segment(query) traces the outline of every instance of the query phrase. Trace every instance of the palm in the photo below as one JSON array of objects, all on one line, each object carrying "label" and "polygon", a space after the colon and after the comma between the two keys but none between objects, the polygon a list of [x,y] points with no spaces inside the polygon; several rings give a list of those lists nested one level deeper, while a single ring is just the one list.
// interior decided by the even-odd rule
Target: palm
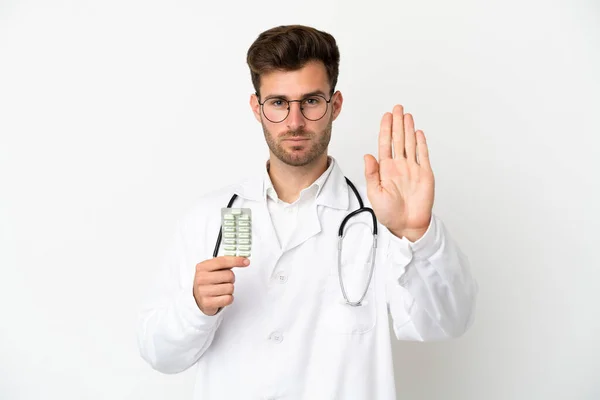
[{"label": "palm", "polygon": [[429,161],[428,153],[424,135],[422,131],[414,132],[414,123],[410,114],[403,115],[402,106],[395,106],[393,115],[386,113],[382,119],[379,140],[379,163],[372,155],[367,155],[365,159],[365,171],[367,182],[367,194],[377,217],[380,222],[394,233],[409,237],[411,232],[424,232],[430,223],[434,197],[434,178]]}]

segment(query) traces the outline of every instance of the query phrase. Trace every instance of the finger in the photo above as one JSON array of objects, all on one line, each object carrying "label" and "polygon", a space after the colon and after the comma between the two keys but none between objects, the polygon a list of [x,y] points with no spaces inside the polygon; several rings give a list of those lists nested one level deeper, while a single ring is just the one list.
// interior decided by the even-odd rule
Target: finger
[{"label": "finger", "polygon": [[199,291],[200,294],[204,296],[216,296],[229,295],[234,293],[234,283],[223,283],[221,284],[215,284],[203,286]]},{"label": "finger", "polygon": [[220,256],[206,261],[206,265],[203,265],[203,269],[207,271],[214,271],[226,269],[230,269],[236,267],[244,267],[249,265],[250,261],[247,257],[226,256]]},{"label": "finger", "polygon": [[370,192],[374,191],[378,189],[380,184],[380,180],[379,165],[377,161],[374,156],[368,154],[364,156],[365,166],[365,177],[366,181],[367,189]]},{"label": "finger", "polygon": [[227,306],[233,303],[234,298],[233,295],[230,294],[226,295],[218,296],[206,298],[205,303],[207,308],[222,308]]},{"label": "finger", "polygon": [[410,163],[417,164],[416,153],[416,141],[414,127],[414,120],[411,114],[404,114],[405,145],[405,149],[407,161]]},{"label": "finger", "polygon": [[379,161],[392,158],[392,135],[391,131],[392,127],[392,114],[386,112],[382,118],[380,125],[379,140]]},{"label": "finger", "polygon": [[394,149],[394,159],[405,157],[405,138],[403,114],[404,112],[402,105],[396,105],[393,110],[392,133],[392,137]]},{"label": "finger", "polygon": [[228,283],[235,283],[235,275],[232,270],[220,270],[218,271],[209,271],[198,274],[196,278],[196,284],[201,285],[210,285]]},{"label": "finger", "polygon": [[423,131],[419,130],[416,133],[417,150],[418,158],[418,163],[423,167],[427,169],[431,169],[428,148],[425,135]]}]

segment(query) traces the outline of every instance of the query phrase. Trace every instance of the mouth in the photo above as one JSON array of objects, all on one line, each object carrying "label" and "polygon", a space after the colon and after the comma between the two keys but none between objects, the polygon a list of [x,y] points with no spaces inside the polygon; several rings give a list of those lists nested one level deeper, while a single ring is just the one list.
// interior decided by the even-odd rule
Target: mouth
[{"label": "mouth", "polygon": [[284,141],[296,142],[300,142],[307,141],[310,139],[308,138],[287,138],[289,139],[284,139]]}]

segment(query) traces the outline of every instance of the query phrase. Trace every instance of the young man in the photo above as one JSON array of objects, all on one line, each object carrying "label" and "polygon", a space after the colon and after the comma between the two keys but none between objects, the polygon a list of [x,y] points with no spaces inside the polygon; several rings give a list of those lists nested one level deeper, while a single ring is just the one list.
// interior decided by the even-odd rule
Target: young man
[{"label": "young man", "polygon": [[[206,195],[194,209],[181,220],[160,275],[140,319],[139,344],[142,357],[159,372],[176,373],[197,365],[195,399],[395,399],[395,390],[388,313],[392,316],[393,330],[398,339],[424,341],[458,337],[468,329],[473,320],[477,288],[466,259],[433,212],[434,181],[423,131],[415,131],[413,118],[398,105],[383,116],[380,127],[378,159],[370,155],[364,156],[366,185],[355,193],[334,159],[326,154],[333,124],[342,109],[343,96],[336,88],[340,52],[332,35],[304,26],[281,26],[262,33],[249,49],[247,59],[256,93],[250,99],[251,110],[261,124],[271,153],[263,175]],[[252,209],[252,254],[250,258],[212,255],[221,222],[221,210],[235,193],[233,207]],[[349,213],[360,208],[359,198],[375,212],[373,216],[366,210],[346,222],[341,243],[338,239],[340,224]],[[373,217],[377,216],[377,238],[373,236]]]}]

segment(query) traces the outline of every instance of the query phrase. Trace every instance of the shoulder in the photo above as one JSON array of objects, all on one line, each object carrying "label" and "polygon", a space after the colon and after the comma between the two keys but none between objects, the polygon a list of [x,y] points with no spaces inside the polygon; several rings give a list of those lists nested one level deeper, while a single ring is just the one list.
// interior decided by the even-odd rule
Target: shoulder
[{"label": "shoulder", "polygon": [[257,177],[249,177],[236,182],[207,192],[195,200],[193,204],[187,209],[179,219],[179,224],[180,228],[184,234],[194,235],[194,233],[201,233],[206,229],[213,228],[213,225],[219,225],[220,221],[221,209],[227,206],[235,194],[239,195],[242,188],[258,184]]}]

